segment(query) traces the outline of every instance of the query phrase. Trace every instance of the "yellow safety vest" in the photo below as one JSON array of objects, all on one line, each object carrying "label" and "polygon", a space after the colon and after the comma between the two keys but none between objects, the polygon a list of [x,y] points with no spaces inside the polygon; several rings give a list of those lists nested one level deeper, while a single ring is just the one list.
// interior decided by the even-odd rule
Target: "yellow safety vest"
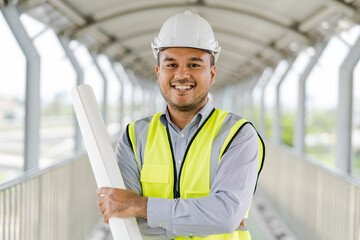
[{"label": "yellow safety vest", "polygon": [[[195,198],[208,196],[210,191],[210,158],[213,142],[223,124],[228,112],[216,109],[210,115],[198,130],[188,145],[180,172],[180,182],[178,183],[176,177],[176,171],[174,167],[174,158],[170,138],[170,134],[160,121],[161,112],[153,116],[149,124],[145,147],[143,164],[140,175],[140,179],[144,196],[151,197],[171,199],[180,197],[184,199],[189,198]],[[218,240],[246,240],[251,239],[249,232],[245,231],[236,231],[230,234],[218,234],[205,237],[191,237],[191,239]],[[228,135],[222,146],[218,159],[218,164],[222,156],[231,142],[247,121],[245,119],[241,119],[232,126]],[[136,152],[135,123],[128,124],[128,135],[137,161],[139,166],[139,161]],[[259,135],[259,174],[262,168],[264,157],[264,143]],[[179,236],[175,240],[184,240],[188,238]],[[176,193],[176,184],[178,184],[180,193]],[[248,218],[248,210],[245,217]],[[242,219],[238,219],[240,224]]]}]

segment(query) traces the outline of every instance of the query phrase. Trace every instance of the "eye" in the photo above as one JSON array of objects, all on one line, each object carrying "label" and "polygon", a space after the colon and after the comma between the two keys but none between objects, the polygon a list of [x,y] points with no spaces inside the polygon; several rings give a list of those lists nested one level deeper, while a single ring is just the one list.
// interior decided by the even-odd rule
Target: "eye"
[{"label": "eye", "polygon": [[189,64],[189,67],[193,68],[200,67],[200,65],[195,63],[191,63],[193,64]]},{"label": "eye", "polygon": [[172,64],[167,64],[166,67],[173,68],[177,66],[175,63],[170,63]]}]

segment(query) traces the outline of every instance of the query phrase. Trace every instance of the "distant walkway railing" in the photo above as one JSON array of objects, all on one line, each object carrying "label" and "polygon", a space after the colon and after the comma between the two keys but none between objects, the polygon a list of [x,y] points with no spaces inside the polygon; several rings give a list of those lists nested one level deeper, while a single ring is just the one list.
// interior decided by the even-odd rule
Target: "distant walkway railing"
[{"label": "distant walkway railing", "polygon": [[277,146],[270,143],[266,143],[266,159],[263,171],[259,181],[259,186],[265,193],[279,214],[292,230],[298,239],[319,239],[336,240],[343,239],[356,240],[360,239],[360,181],[335,172],[309,159],[303,159],[284,147]]},{"label": "distant walkway railing", "polygon": [[5,240],[83,240],[88,236],[99,221],[101,217],[97,209],[95,192],[96,185],[89,161],[85,155],[63,162],[49,168],[36,171],[25,175],[4,184],[0,185],[0,239]]}]

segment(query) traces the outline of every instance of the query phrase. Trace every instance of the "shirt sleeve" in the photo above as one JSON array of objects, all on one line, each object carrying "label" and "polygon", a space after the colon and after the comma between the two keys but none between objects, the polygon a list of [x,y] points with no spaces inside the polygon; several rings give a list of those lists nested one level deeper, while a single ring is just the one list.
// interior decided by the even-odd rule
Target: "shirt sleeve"
[{"label": "shirt sleeve", "polygon": [[[116,150],[116,157],[119,168],[123,178],[126,189],[134,190],[140,195],[142,195],[142,190],[140,180],[140,174],[134,153],[128,139],[126,130],[121,137],[117,145]],[[158,226],[154,227],[149,226],[146,219],[141,218],[137,218],[138,225],[144,240],[150,239],[165,240],[171,239],[177,237],[169,233],[167,235],[167,231],[163,228]]]},{"label": "shirt sleeve", "polygon": [[168,233],[172,233],[178,236],[190,237],[193,236],[203,237],[214,234],[233,233],[240,224],[250,206],[257,178],[259,163],[259,142],[257,133],[251,125],[247,123],[235,138],[221,159],[217,169],[215,177],[208,196],[199,198],[179,199],[172,199],[148,198],[148,224],[152,227],[162,227],[166,229]]}]

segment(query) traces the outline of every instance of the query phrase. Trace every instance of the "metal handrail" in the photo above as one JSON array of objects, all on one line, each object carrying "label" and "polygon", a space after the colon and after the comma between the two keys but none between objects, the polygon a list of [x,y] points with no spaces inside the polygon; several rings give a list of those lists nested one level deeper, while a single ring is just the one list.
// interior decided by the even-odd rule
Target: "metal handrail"
[{"label": "metal handrail", "polygon": [[47,168],[31,171],[16,179],[12,180],[0,185],[0,239],[6,240],[15,239],[43,240],[56,239],[79,240],[87,237],[100,220],[101,217],[97,208],[95,191],[97,187],[94,178],[87,156],[82,154]]},{"label": "metal handrail", "polygon": [[360,239],[360,184],[359,180],[349,176],[339,170],[333,169],[313,160],[295,153],[288,148],[267,142],[267,154],[264,168],[259,180],[259,186],[281,217],[288,225],[298,239],[355,239]]}]

